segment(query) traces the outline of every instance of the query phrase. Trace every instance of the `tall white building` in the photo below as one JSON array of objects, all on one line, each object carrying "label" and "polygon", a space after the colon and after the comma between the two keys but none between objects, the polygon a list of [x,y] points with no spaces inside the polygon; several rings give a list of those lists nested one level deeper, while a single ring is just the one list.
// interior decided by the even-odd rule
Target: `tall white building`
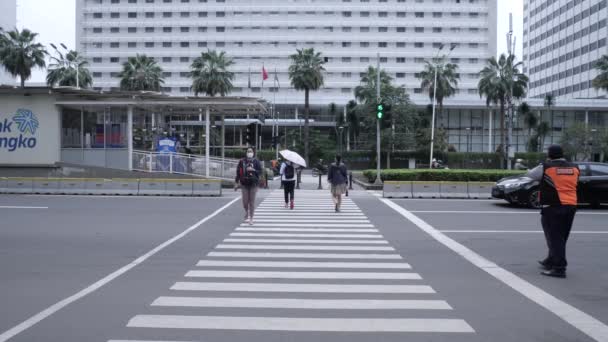
[{"label": "tall white building", "polygon": [[530,84],[529,97],[543,98],[547,93],[563,99],[592,98],[604,95],[591,87],[591,81],[598,75],[594,67],[597,60],[603,55],[608,53],[608,30],[607,26],[608,12],[608,0],[526,0],[524,6],[524,58],[526,70],[530,77]]},{"label": "tall white building", "polygon": [[[1,28],[7,31],[12,30],[16,27],[17,19],[17,0],[2,0],[0,3],[0,28]],[[0,67],[0,85],[10,85],[14,84],[15,80],[8,74],[4,70],[4,68]]]},{"label": "tall white building", "polygon": [[[279,104],[301,103],[304,95],[291,88],[287,72],[290,63],[289,56],[298,49],[312,47],[321,52],[327,62],[324,89],[311,93],[311,104],[324,105],[332,102],[343,104],[353,98],[353,90],[359,83],[361,74],[371,65],[376,65],[379,52],[381,66],[421,104],[429,103],[428,94],[423,93],[416,75],[423,69],[425,61],[438,55],[439,46],[446,44],[441,54],[447,54],[452,43],[456,46],[448,58],[459,65],[461,78],[457,99],[479,101],[477,90],[478,74],[487,59],[496,53],[496,0],[77,0],[77,47],[90,61],[95,87],[106,89],[119,86],[117,76],[125,59],[138,53],[154,57],[165,71],[164,91],[173,95],[188,95],[191,82],[187,74],[192,60],[208,49],[225,51],[236,63],[232,69],[236,74],[234,95],[262,96]],[[262,69],[263,65],[269,74],[262,90]],[[275,69],[280,87],[275,89]]]}]

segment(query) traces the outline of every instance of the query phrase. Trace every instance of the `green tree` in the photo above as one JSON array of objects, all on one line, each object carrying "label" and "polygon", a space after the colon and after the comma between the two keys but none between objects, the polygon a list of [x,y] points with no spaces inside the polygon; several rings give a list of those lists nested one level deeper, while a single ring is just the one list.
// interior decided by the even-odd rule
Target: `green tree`
[{"label": "green tree", "polygon": [[590,160],[593,150],[590,140],[594,134],[593,134],[592,130],[583,123],[577,122],[565,130],[560,141],[565,154],[575,160]]},{"label": "green tree", "polygon": [[538,152],[542,152],[544,148],[544,145],[546,137],[550,132],[551,128],[549,123],[545,121],[541,121],[536,129],[536,136],[538,140]]},{"label": "green tree", "polygon": [[190,76],[193,80],[192,89],[197,97],[199,93],[203,93],[209,96],[214,96],[218,94],[224,96],[230,93],[233,88],[232,82],[234,78],[234,73],[228,70],[234,63],[232,59],[226,56],[225,52],[218,53],[214,50],[203,53],[192,62]]},{"label": "green tree", "polygon": [[0,29],[0,61],[5,70],[14,77],[20,77],[21,88],[25,88],[25,81],[31,77],[32,69],[36,67],[45,68],[45,56],[47,52],[42,44],[35,42],[38,34],[26,29],[21,30],[16,29],[12,31],[4,31]]},{"label": "green tree", "polygon": [[[434,98],[436,99],[439,109],[439,113],[443,113],[443,107],[444,99],[453,96],[456,92],[459,79],[458,66],[452,63],[446,63],[446,57],[442,57],[438,63],[432,63],[427,61],[424,70],[420,73],[418,77],[421,81],[421,88],[428,91],[431,104]],[[435,96],[435,72],[437,73],[436,77],[437,83]]]},{"label": "green tree", "polygon": [[129,57],[127,61],[123,65],[123,70],[117,75],[121,79],[120,86],[122,90],[133,91],[160,91],[160,87],[164,82],[162,74],[162,69],[153,58],[143,55],[138,54],[134,57]]},{"label": "green tree", "polygon": [[[506,111],[505,113],[506,106],[510,104],[513,98],[519,99],[525,96],[527,89],[528,77],[518,69],[522,66],[522,62],[515,63],[515,55],[506,56],[502,53],[498,60],[494,57],[487,60],[486,67],[480,71],[480,79],[478,85],[478,90],[481,97],[486,97],[486,103],[499,105],[501,117],[500,123],[501,137],[501,145],[506,147],[505,123]],[[501,149],[504,154],[504,148]]]},{"label": "green tree", "polygon": [[310,91],[314,91],[319,89],[323,86],[324,82],[323,72],[325,71],[324,66],[324,60],[319,52],[315,52],[314,48],[307,48],[303,49],[298,49],[296,54],[290,55],[291,63],[288,70],[291,85],[297,90],[304,91],[305,98],[304,103],[304,114],[305,118],[304,135],[304,153],[306,161],[309,165],[310,159],[310,150],[309,139],[310,131],[309,122],[310,118],[309,101]]},{"label": "green tree", "polygon": [[358,112],[357,103],[355,100],[352,100],[347,103],[346,108],[347,114],[346,119],[348,128],[347,129],[347,134],[353,138],[353,142],[356,150],[357,144],[357,139],[359,135],[360,131],[360,127],[359,116]]},{"label": "green tree", "polygon": [[[49,87],[58,86],[66,86],[87,88],[91,86],[93,82],[90,71],[87,69],[88,61],[76,51],[72,50],[67,51],[65,54],[58,50],[56,46],[52,44],[50,45],[55,49],[56,55],[51,57],[51,63],[48,68],[46,80]],[[65,44],[61,46],[65,48]],[[77,76],[78,78],[78,82],[76,82]]]},{"label": "green tree", "polygon": [[532,136],[532,130],[536,128],[537,127],[539,122],[539,118],[537,116],[531,109],[527,102],[522,102],[518,108],[518,112],[523,118],[524,123],[528,129],[528,137]]},{"label": "green tree", "polygon": [[594,88],[603,90],[608,92],[608,55],[603,55],[597,63],[595,67],[598,70],[599,74],[593,79],[592,84]]}]

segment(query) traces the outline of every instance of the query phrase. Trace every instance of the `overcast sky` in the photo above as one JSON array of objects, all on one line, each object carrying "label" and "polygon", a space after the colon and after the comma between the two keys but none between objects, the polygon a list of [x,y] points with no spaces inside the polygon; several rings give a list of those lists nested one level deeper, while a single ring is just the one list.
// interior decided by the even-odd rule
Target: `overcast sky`
[{"label": "overcast sky", "polygon": [[[17,26],[20,28],[26,27],[35,32],[39,32],[39,41],[45,45],[63,43],[70,48],[73,49],[75,45],[75,0],[18,0]],[[506,39],[506,34],[508,30],[508,15],[511,11],[514,16],[514,29],[517,40],[517,47],[516,52],[520,59],[522,54],[523,8],[523,0],[498,0],[498,53],[506,52],[507,48]],[[37,82],[44,82],[46,73],[42,71],[36,71],[30,81]]]}]

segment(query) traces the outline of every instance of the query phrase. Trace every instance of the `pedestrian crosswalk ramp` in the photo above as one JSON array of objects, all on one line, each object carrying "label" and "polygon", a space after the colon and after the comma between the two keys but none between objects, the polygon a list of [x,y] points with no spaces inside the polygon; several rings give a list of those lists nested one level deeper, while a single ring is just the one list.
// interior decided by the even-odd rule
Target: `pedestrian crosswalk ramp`
[{"label": "pedestrian crosswalk ramp", "polygon": [[[341,333],[368,333],[370,342],[374,334],[389,333],[403,334],[403,340],[414,334],[430,337],[434,334],[471,334],[476,332],[465,320],[456,318],[453,310],[396,251],[353,201],[346,197],[340,213],[336,213],[329,193],[321,191],[298,191],[295,210],[285,209],[281,190],[270,194],[256,210],[254,225],[240,224],[232,233],[170,287],[164,295],[155,299],[146,313],[134,316],[127,322],[128,332],[131,328],[146,337],[146,341],[194,341],[191,336],[197,336],[196,341],[212,341],[208,335],[221,330],[223,341],[243,341],[243,333],[283,334],[277,340],[292,340],[289,334],[311,334],[309,339],[333,341],[332,336]],[[109,342],[144,342],[142,339],[116,339]]]}]

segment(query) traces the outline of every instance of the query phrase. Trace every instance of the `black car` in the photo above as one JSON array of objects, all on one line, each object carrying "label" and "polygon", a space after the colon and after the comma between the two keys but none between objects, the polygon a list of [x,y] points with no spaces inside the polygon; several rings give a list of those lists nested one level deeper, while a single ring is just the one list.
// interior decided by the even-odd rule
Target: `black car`
[{"label": "black car", "polygon": [[[578,194],[578,203],[589,204],[594,207],[598,207],[603,203],[608,203],[608,164],[603,163],[581,162],[576,162],[581,172],[579,181]],[[534,208],[539,208],[540,206],[538,193],[539,189],[539,183],[524,175],[504,178],[498,181],[491,191],[494,198],[504,199],[511,204],[516,205],[522,205]]]}]

